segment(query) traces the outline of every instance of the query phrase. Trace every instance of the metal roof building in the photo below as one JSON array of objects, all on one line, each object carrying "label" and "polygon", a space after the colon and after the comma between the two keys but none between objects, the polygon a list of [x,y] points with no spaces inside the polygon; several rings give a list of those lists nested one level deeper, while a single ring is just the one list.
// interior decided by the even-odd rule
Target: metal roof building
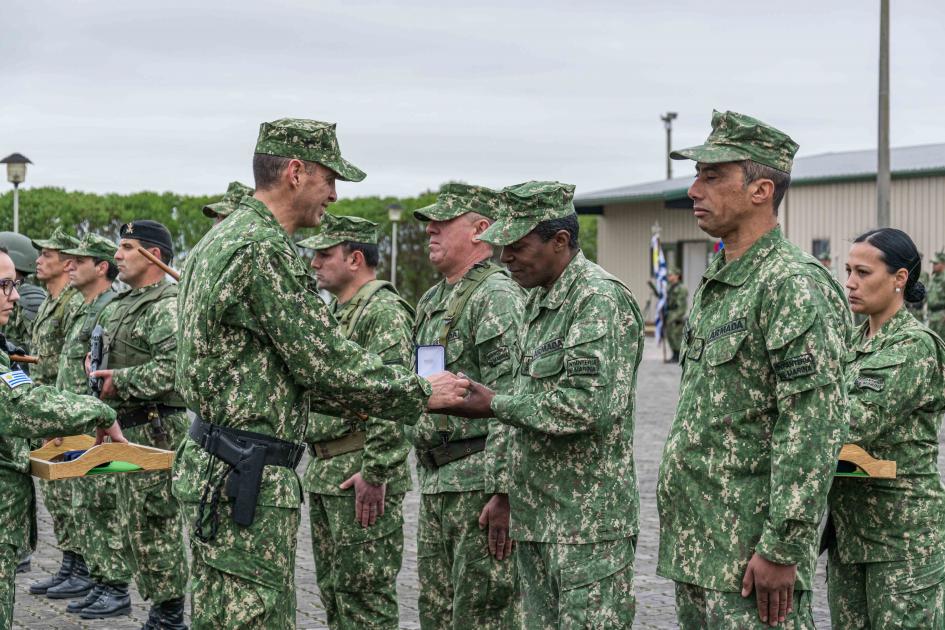
[{"label": "metal roof building", "polygon": [[[692,202],[686,194],[693,177],[688,176],[610,189],[578,195],[574,203],[580,213],[599,215],[598,234],[598,262],[630,285],[642,304],[647,300],[649,271],[649,243],[652,232],[658,227],[668,263],[679,265],[690,293],[698,283],[716,243],[698,228],[691,212]],[[876,150],[864,150],[821,154],[795,158],[791,186],[782,203],[779,213],[780,222],[788,238],[806,251],[817,254],[826,249],[833,254],[832,267],[840,279],[851,239],[876,224]],[[892,225],[909,233],[925,256],[923,268],[927,268],[929,256],[945,247],[945,143],[895,148],[891,150],[892,187],[891,194]]]}]

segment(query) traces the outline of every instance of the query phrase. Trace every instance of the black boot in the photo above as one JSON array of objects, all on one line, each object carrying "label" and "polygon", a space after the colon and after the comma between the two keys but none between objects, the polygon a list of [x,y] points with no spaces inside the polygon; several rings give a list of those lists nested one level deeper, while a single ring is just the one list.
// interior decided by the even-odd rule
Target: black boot
[{"label": "black boot", "polygon": [[143,625],[141,630],[188,630],[184,622],[184,598],[180,597],[175,599],[152,605],[149,615],[148,621]]},{"label": "black boot", "polygon": [[71,574],[75,560],[76,554],[71,551],[65,551],[58,572],[49,577],[33,582],[28,589],[31,594],[46,594],[48,589],[57,586],[68,579]]},{"label": "black boot", "polygon": [[27,573],[31,571],[31,553],[27,552],[20,559],[18,563],[16,568],[15,573],[19,574],[22,573]]},{"label": "black boot", "polygon": [[101,593],[104,585],[97,582],[93,582],[93,589],[83,598],[71,601],[66,608],[67,612],[76,614],[96,601]]},{"label": "black boot", "polygon": [[64,581],[56,586],[48,588],[45,595],[51,599],[71,599],[85,596],[92,588],[93,584],[89,576],[90,574],[83,557],[79,554],[75,554],[74,562],[70,576]]},{"label": "black boot", "polygon": [[130,614],[131,608],[131,602],[127,583],[117,585],[103,585],[97,599],[79,613],[82,619],[101,619]]},{"label": "black boot", "polygon": [[679,352],[675,350],[672,354],[671,361],[673,363],[678,363],[679,361]]}]

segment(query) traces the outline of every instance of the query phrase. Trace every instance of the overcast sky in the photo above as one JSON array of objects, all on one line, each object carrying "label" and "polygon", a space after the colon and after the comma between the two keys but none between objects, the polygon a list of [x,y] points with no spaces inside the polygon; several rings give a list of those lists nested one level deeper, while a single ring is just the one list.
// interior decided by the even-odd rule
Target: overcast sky
[{"label": "overcast sky", "polygon": [[[712,108],[739,110],[781,127],[800,143],[800,155],[875,147],[879,0],[807,0],[784,3],[727,1],[503,2],[387,2],[293,0],[163,1],[159,2],[32,0],[0,3],[0,155],[19,151],[33,160],[26,183],[97,192],[149,190],[221,194],[233,178],[252,184],[251,155],[260,122],[290,115],[338,122],[342,154],[369,174],[364,183],[340,185],[341,196],[413,195],[452,179],[498,187],[528,179],[556,179],[578,185],[578,193],[663,178],[665,136],[659,116],[667,110],[678,111],[673,146],[697,145],[707,135]],[[892,3],[892,144],[898,146],[945,141],[945,36],[945,1],[899,0]]]}]

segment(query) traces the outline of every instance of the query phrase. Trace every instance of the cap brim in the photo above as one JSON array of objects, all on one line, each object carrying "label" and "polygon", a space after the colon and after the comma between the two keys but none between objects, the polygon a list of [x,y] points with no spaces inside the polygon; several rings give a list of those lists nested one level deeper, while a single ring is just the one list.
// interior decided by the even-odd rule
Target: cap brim
[{"label": "cap brim", "polygon": [[517,221],[513,219],[503,217],[497,220],[479,236],[477,240],[497,246],[504,246],[509,245],[519,240],[528,234],[537,226],[540,221],[529,222]]},{"label": "cap brim", "polygon": [[678,150],[670,152],[670,158],[677,160],[689,159],[697,162],[708,163],[718,163],[731,162],[751,159],[751,157],[747,152],[730,147],[721,146],[716,144],[705,144]]},{"label": "cap brim", "polygon": [[56,241],[55,240],[43,240],[30,241],[37,250],[46,249],[57,251],[63,251],[73,248],[73,245],[63,245]]},{"label": "cap brim", "polygon": [[333,170],[342,181],[359,182],[365,179],[366,173],[355,166],[340,156],[337,160],[324,161],[320,162],[324,166]]},{"label": "cap brim", "polygon": [[434,203],[414,211],[413,214],[416,219],[423,222],[436,221],[447,221],[467,213],[467,210],[460,208],[454,208],[450,209],[444,208],[438,204]]},{"label": "cap brim", "polygon": [[344,239],[320,235],[316,235],[302,240],[297,243],[298,248],[299,247],[316,250],[322,250],[330,248],[344,242]]}]

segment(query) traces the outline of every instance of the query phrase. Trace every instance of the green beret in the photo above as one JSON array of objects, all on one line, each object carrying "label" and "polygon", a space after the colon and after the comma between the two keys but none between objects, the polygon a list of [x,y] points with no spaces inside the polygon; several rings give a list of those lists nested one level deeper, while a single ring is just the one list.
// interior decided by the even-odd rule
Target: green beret
[{"label": "green beret", "polygon": [[70,255],[90,257],[97,259],[107,260],[114,263],[114,256],[117,250],[117,246],[113,242],[106,238],[89,232],[77,247],[63,252]]},{"label": "green beret", "polygon": [[540,223],[544,221],[562,218],[576,214],[573,203],[574,185],[548,181],[530,181],[503,189],[507,203],[507,211],[498,217],[494,223],[480,236],[479,240],[499,246],[512,244],[528,234]]},{"label": "green beret", "polygon": [[36,240],[32,241],[33,246],[40,250],[45,249],[60,251],[76,247],[79,243],[79,239],[66,233],[61,227],[57,227],[48,239]]},{"label": "green beret", "polygon": [[173,240],[167,227],[157,221],[149,220],[136,220],[123,225],[120,229],[120,239],[132,239],[137,240],[142,243],[159,246],[169,251],[173,254],[174,251]]},{"label": "green beret", "polygon": [[791,172],[793,158],[799,145],[781,131],[756,119],[734,112],[728,111],[724,113],[714,110],[712,120],[712,131],[704,144],[671,152],[670,156],[674,159],[689,159],[704,163],[718,163],[751,160],[787,173]]},{"label": "green beret", "polygon": [[414,211],[414,217],[421,221],[446,221],[469,212],[474,212],[494,220],[503,212],[505,204],[504,195],[500,192],[486,187],[457,183],[450,183],[440,192],[435,203]]},{"label": "green beret", "polygon": [[243,197],[253,195],[254,189],[238,181],[234,181],[229,184],[227,191],[219,202],[205,205],[202,210],[207,218],[225,217],[235,211]]},{"label": "green beret", "polygon": [[378,224],[363,218],[351,216],[337,216],[326,213],[323,220],[319,234],[305,239],[299,242],[297,246],[318,250],[324,250],[344,242],[378,244]]},{"label": "green beret", "polygon": [[285,118],[274,121],[262,123],[255,149],[255,154],[264,154],[297,159],[318,163],[334,171],[341,180],[359,182],[365,178],[366,174],[342,157],[336,135],[336,124],[304,119]]}]

